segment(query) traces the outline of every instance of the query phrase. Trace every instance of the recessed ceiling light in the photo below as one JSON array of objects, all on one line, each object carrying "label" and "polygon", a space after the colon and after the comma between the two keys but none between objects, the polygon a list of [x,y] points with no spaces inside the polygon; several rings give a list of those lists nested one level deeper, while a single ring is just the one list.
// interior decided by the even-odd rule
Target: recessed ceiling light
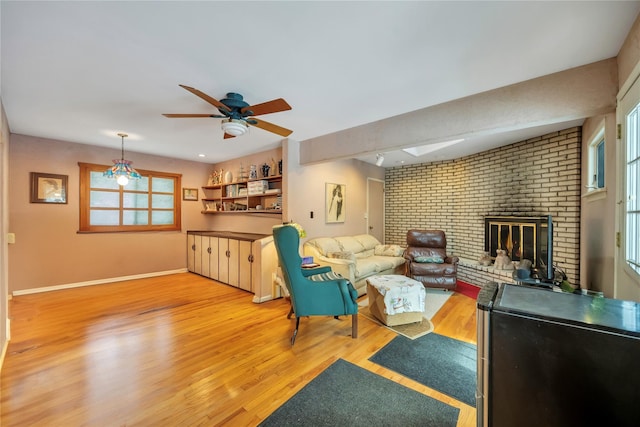
[{"label": "recessed ceiling light", "polygon": [[204,158],[205,156],[206,155],[201,153],[197,155],[199,156],[198,157]]}]

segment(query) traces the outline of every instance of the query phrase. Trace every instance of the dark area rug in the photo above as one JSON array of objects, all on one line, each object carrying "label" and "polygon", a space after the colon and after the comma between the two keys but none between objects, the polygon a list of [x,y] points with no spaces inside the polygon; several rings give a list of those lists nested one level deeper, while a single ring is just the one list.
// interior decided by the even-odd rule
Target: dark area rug
[{"label": "dark area rug", "polygon": [[436,427],[456,426],[459,413],[459,409],[419,393],[344,360],[339,359],[325,370],[263,421],[259,426],[432,426]]},{"label": "dark area rug", "polygon": [[450,396],[463,403],[475,407],[476,377],[476,361],[477,357],[475,345],[467,343],[437,334],[433,333],[411,340],[399,335],[369,359],[371,361],[401,374],[428,387]]}]

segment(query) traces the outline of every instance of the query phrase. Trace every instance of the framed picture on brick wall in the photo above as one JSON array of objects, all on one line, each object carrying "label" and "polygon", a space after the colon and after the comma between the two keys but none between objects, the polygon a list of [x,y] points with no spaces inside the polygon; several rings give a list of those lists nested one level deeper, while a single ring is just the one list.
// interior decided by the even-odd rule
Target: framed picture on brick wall
[{"label": "framed picture on brick wall", "polygon": [[341,223],[345,222],[345,218],[346,184],[325,183],[325,223]]}]

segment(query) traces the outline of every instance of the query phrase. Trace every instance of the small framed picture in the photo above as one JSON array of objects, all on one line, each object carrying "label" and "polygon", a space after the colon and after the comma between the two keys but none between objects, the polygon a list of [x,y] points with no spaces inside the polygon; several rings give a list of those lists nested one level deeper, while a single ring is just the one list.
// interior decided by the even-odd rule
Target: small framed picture
[{"label": "small framed picture", "polygon": [[344,223],[345,221],[346,184],[325,183],[325,223]]},{"label": "small framed picture", "polygon": [[198,199],[198,189],[196,188],[183,188],[182,190],[183,194],[182,196],[183,200],[188,201],[197,201]]},{"label": "small framed picture", "polygon": [[51,174],[45,173],[31,172],[30,177],[31,184],[30,203],[42,203],[67,204],[67,194],[68,176],[66,175]]}]

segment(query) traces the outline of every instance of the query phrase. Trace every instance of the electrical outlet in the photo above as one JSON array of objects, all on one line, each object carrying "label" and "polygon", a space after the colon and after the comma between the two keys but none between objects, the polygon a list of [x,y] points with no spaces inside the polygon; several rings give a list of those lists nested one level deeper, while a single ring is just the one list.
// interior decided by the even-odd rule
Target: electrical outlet
[{"label": "electrical outlet", "polygon": [[15,233],[8,233],[7,236],[7,243],[11,244],[15,244]]}]

